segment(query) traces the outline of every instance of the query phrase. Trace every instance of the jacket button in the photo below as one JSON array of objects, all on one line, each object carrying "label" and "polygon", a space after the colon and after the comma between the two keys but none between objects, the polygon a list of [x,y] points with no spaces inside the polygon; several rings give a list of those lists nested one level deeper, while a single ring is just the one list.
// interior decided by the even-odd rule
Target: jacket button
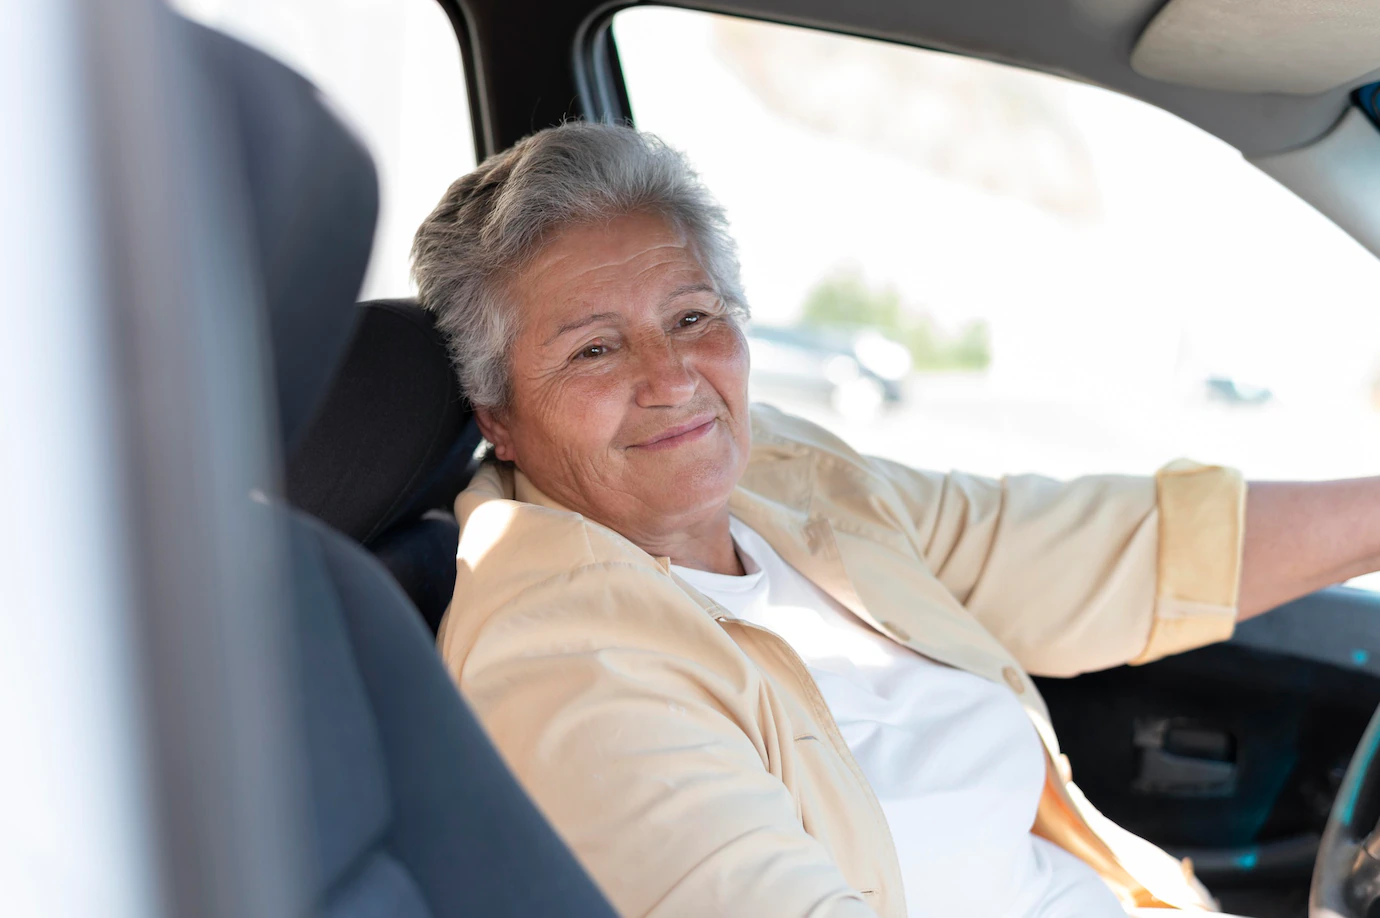
[{"label": "jacket button", "polygon": [[1015,667],[1008,666],[1003,668],[1002,673],[1003,678],[1013,691],[1019,694],[1023,694],[1026,689],[1025,683],[1020,673]]},{"label": "jacket button", "polygon": [[910,641],[910,635],[905,630],[894,623],[889,621],[880,622],[882,627],[891,637],[900,642],[905,643]]}]

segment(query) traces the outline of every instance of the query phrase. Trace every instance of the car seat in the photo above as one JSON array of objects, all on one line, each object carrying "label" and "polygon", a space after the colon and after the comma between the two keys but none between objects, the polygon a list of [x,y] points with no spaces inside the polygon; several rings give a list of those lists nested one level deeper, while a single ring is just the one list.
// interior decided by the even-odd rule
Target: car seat
[{"label": "car seat", "polygon": [[287,458],[287,495],[292,503],[371,550],[411,599],[434,635],[453,592],[459,529],[451,509],[454,498],[470,477],[481,436],[453,372],[444,341],[430,315],[412,300],[397,299],[360,304],[356,329],[321,407]]},{"label": "car seat", "polygon": [[[345,918],[449,916],[613,918],[609,905],[511,776],[446,674],[413,605],[381,565],[357,541],[304,512],[269,499],[264,511],[279,515],[289,537],[292,584],[292,673],[306,750],[304,787],[310,820],[305,912]],[[302,439],[360,317],[368,324],[380,313],[353,308],[353,298],[364,272],[378,205],[373,165],[357,140],[330,114],[312,85],[276,61],[218,33],[188,24],[197,57],[233,113],[267,306],[282,438],[291,450]],[[339,457],[349,475],[341,487],[380,505],[404,504],[374,494],[366,457]],[[434,442],[405,445],[427,457],[450,452],[447,433]],[[397,385],[429,385],[421,377]],[[374,521],[380,527],[391,518],[386,511]]]}]

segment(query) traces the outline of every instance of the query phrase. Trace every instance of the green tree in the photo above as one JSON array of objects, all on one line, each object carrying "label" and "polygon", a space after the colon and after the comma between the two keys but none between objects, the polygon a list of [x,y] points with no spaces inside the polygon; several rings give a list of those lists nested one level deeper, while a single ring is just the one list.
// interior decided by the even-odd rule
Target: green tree
[{"label": "green tree", "polygon": [[952,335],[937,327],[930,317],[915,314],[904,308],[898,293],[891,287],[877,289],[871,288],[856,270],[848,270],[835,273],[823,279],[810,290],[803,305],[802,320],[805,324],[830,328],[874,328],[909,348],[916,371],[982,371],[991,363],[990,331],[987,323],[981,320],[970,321]]},{"label": "green tree", "polygon": [[803,307],[802,318],[807,324],[827,326],[864,326],[895,333],[900,331],[903,323],[900,297],[892,287],[878,291],[870,289],[859,273],[851,270],[837,273],[818,282],[808,293]]}]

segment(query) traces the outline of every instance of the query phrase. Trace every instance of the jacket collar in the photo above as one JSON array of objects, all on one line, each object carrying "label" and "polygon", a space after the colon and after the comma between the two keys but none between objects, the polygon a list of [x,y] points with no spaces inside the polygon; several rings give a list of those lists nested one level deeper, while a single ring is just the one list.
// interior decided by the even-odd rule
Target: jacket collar
[{"label": "jacket collar", "polygon": [[[471,491],[478,503],[493,500],[506,500],[543,507],[565,513],[575,512],[544,494],[523,472],[511,464],[485,460],[480,466],[467,486],[460,496],[461,502]],[[460,521],[462,527],[465,521],[462,517]]]},{"label": "jacket collar", "polygon": [[[730,512],[760,534],[784,559],[833,598],[878,630],[883,630],[864,605],[845,566],[832,525],[824,515],[812,512],[816,473],[814,457],[807,447],[766,430],[754,418],[752,452],[747,473],[729,498]],[[469,488],[480,500],[505,499],[567,513],[575,513],[541,491],[522,471],[508,464],[484,463]],[[670,558],[646,555],[670,575]],[[463,496],[456,509],[464,506]]]}]

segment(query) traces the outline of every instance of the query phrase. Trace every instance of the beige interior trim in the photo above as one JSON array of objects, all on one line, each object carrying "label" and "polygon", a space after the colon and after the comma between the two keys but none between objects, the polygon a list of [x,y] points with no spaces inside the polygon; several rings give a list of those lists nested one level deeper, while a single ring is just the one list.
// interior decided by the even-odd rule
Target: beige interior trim
[{"label": "beige interior trim", "polygon": [[1170,0],[1145,30],[1131,54],[1131,66],[1138,74],[1161,81],[1210,89],[1254,93],[1315,94],[1346,84],[1380,67],[1380,4],[1372,0]]},{"label": "beige interior trim", "polygon": [[1380,132],[1359,109],[1352,107],[1327,136],[1310,145],[1280,154],[1249,158],[1250,162],[1277,180],[1331,219],[1373,253],[1380,255]]}]

